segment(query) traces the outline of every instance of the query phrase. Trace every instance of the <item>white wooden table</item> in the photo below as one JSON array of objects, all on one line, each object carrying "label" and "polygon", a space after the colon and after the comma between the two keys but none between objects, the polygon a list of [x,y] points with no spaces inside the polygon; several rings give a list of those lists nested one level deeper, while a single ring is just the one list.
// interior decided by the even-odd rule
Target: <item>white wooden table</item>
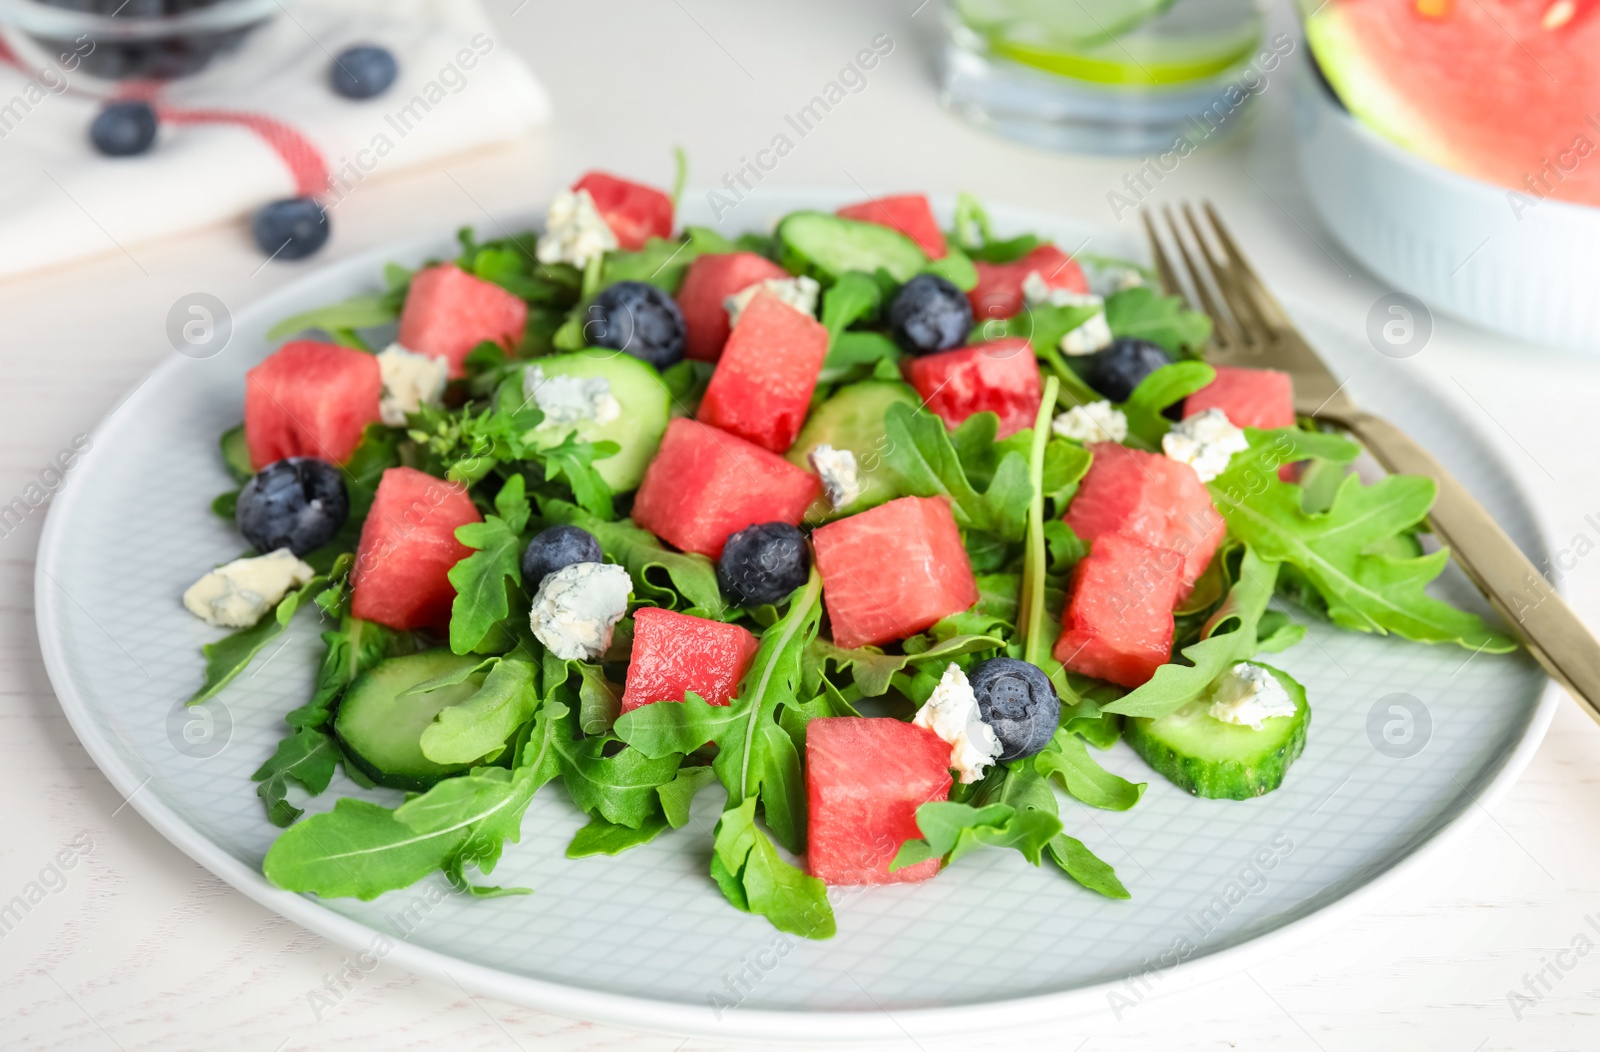
[{"label": "white wooden table", "polygon": [[[0,542],[0,903],[22,892],[63,848],[80,848],[64,879],[0,938],[0,1046],[33,1049],[235,1049],[246,1052],[339,1047],[670,1051],[733,1046],[608,1028],[470,996],[462,989],[380,966],[318,1021],[307,995],[344,966],[345,952],[275,916],[211,877],[145,825],[96,770],[61,715],[38,656],[31,579],[43,509]],[[978,192],[988,198],[1109,222],[1130,161],[1044,155],[986,138],[937,108],[931,77],[936,8],[908,0],[869,4],[630,0],[490,0],[504,43],[528,55],[553,92],[558,117],[547,135],[524,146],[460,159],[443,170],[364,182],[338,209],[328,260],[422,232],[524,212],[583,169],[600,166],[659,183],[670,181],[672,146],[688,150],[697,184],[715,184],[756,152],[874,36],[888,33],[894,51],[767,176],[776,183]],[[1329,934],[1240,974],[1148,1000],[1119,1020],[1109,1014],[1030,1035],[1032,1047],[1093,1050],[1187,1048],[1451,1051],[1600,1048],[1600,953],[1563,954],[1582,936],[1600,943],[1600,844],[1600,730],[1568,703],[1520,784],[1464,838]],[[166,311],[180,295],[205,290],[237,306],[304,272],[292,264],[262,266],[241,225],[119,251],[66,270],[0,283],[0,498],[9,501],[168,353]],[[1595,446],[1600,361],[1506,343],[1443,318],[1415,366],[1521,468],[1566,556],[1560,579],[1581,613],[1600,625],[1600,472]],[[1157,194],[1215,199],[1274,286],[1315,299],[1325,315],[1358,329],[1383,289],[1340,253],[1306,208],[1287,146],[1287,77],[1280,72],[1263,95],[1253,134],[1186,158]],[[1021,1045],[1022,1035],[996,1036],[995,1047]]]}]

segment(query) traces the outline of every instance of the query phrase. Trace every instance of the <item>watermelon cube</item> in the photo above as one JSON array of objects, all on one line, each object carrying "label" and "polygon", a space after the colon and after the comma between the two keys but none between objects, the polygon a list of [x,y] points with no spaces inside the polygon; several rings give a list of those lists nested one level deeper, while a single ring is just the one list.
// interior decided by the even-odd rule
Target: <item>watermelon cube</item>
[{"label": "watermelon cube", "polygon": [[765,291],[755,296],[741,314],[717,364],[698,409],[697,419],[746,439],[774,453],[782,454],[791,446],[803,425],[829,344],[828,332],[819,322]]},{"label": "watermelon cube", "polygon": [[622,249],[632,251],[642,248],[649,238],[668,238],[672,235],[674,206],[671,197],[657,189],[619,178],[603,172],[594,171],[586,174],[570,188],[574,191],[587,191],[601,216],[615,235]]},{"label": "watermelon cube", "polygon": [[1209,492],[1192,468],[1162,455],[1130,449],[1115,443],[1092,443],[1093,462],[1063,518],[1080,539],[1091,542],[1102,536],[1116,534],[1138,540],[1150,546],[1177,551],[1184,557],[1178,597],[1185,599],[1225,537],[1226,525],[1213,506]]},{"label": "watermelon cube", "polygon": [[766,280],[787,278],[788,272],[763,256],[750,252],[699,255],[688,267],[676,298],[684,318],[687,332],[686,355],[692,359],[715,362],[721,354],[731,329],[724,300],[746,288]]},{"label": "watermelon cube", "polygon": [[819,528],[812,536],[834,643],[847,649],[901,639],[920,633],[942,618],[969,609],[979,597],[970,562],[946,498],[903,497]]},{"label": "watermelon cube", "polygon": [[807,508],[821,495],[820,483],[813,474],[740,437],[696,421],[680,418],[672,420],[637,492],[632,513],[633,522],[683,550],[718,558],[729,534],[758,523],[782,522],[798,526]]},{"label": "watermelon cube", "polygon": [[1021,312],[1025,304],[1024,284],[1029,274],[1037,272],[1047,287],[1086,294],[1091,290],[1087,279],[1078,263],[1051,244],[1044,244],[1036,247],[1019,260],[1004,264],[998,264],[975,261],[979,284],[967,294],[977,320],[1009,318]]},{"label": "watermelon cube", "polygon": [[385,470],[362,530],[352,577],[351,613],[355,617],[403,630],[430,629],[443,634],[448,628],[455,589],[447,577],[450,568],[473,551],[455,538],[457,527],[483,519],[463,487],[405,466]]},{"label": "watermelon cube", "polygon": [[941,860],[934,858],[891,872],[889,865],[905,841],[922,838],[915,811],[923,803],[948,799],[951,747],[930,730],[891,718],[824,717],[807,723],[805,768],[809,822],[807,861],[810,873],[831,885],[885,884],[926,880],[938,874]]},{"label": "watermelon cube", "polygon": [[1215,366],[1217,377],[1209,384],[1185,399],[1184,414],[1189,417],[1213,408],[1220,409],[1236,427],[1267,429],[1293,427],[1296,421],[1291,375],[1277,370],[1223,366]]},{"label": "watermelon cube", "polygon": [[1158,548],[1125,536],[1106,534],[1095,539],[1087,556],[1075,567],[1070,599],[1063,616],[1063,631],[1054,648],[1053,654],[1067,669],[1134,689],[1148,681],[1170,657],[1175,627],[1173,609],[1178,599],[1183,555],[1170,549]]},{"label": "watermelon cube", "polygon": [[646,704],[663,701],[682,701],[687,692],[694,692],[713,705],[727,705],[733,697],[758,648],[758,640],[743,627],[651,607],[642,607],[635,612],[633,641],[621,711],[626,712]]},{"label": "watermelon cube", "polygon": [[880,197],[838,209],[836,214],[842,217],[870,223],[895,229],[916,243],[933,259],[943,258],[948,252],[946,240],[932,212],[931,206],[926,196],[918,193]]},{"label": "watermelon cube", "polygon": [[256,471],[279,459],[304,455],[342,464],[354,452],[367,425],[380,421],[381,374],[376,357],[360,350],[316,341],[293,341],[283,346],[246,374],[245,435],[252,465]]},{"label": "watermelon cube", "polygon": [[953,428],[977,412],[990,411],[1000,416],[998,434],[1001,439],[1034,425],[1042,396],[1042,384],[1038,364],[1028,339],[1015,337],[908,359],[905,368],[907,379],[923,398],[925,406]]},{"label": "watermelon cube", "polygon": [[464,361],[469,352],[481,342],[492,341],[510,350],[523,338],[528,307],[522,299],[501,287],[464,271],[451,262],[420,270],[413,278],[400,319],[398,341],[412,352],[447,359],[452,377],[464,376]]}]

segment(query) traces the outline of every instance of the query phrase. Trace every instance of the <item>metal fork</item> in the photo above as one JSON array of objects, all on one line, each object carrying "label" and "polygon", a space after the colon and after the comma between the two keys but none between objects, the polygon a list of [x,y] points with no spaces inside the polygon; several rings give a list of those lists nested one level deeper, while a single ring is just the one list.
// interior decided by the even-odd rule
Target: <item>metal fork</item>
[{"label": "metal fork", "polygon": [[[1181,222],[1174,209],[1165,208],[1165,237],[1151,207],[1141,211],[1160,282],[1167,293],[1178,295],[1211,317],[1215,331],[1206,358],[1214,363],[1278,369],[1292,375],[1296,413],[1333,424],[1351,433],[1389,472],[1425,475],[1436,481],[1439,494],[1429,517],[1431,528],[1540,664],[1600,721],[1600,644],[1540,573],[1475,498],[1427,451],[1390,423],[1361,409],[1292,324],[1245,258],[1213,207],[1203,205],[1204,219],[1184,203]],[[1163,241],[1170,241],[1177,254],[1168,253]]]}]

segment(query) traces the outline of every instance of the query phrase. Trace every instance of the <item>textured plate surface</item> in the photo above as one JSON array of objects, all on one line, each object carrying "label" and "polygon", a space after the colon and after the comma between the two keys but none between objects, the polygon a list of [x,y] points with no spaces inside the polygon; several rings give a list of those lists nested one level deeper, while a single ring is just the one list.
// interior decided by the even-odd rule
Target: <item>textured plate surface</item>
[{"label": "textured plate surface", "polygon": [[[1063,799],[1066,828],[1114,865],[1135,898],[1111,903],[1007,851],[973,854],[928,885],[835,891],[839,937],[819,944],[792,940],[727,905],[705,874],[719,797],[706,792],[691,826],[619,857],[568,861],[562,850],[583,819],[555,786],[540,794],[492,880],[537,889],[531,896],[477,902],[450,893],[442,878],[367,903],[317,900],[271,889],[258,872],[273,835],[248,778],[284,730],[280,717],[308,694],[321,630],[306,614],[199,718],[181,707],[200,679],[199,646],[218,635],[182,609],[180,592],[210,566],[237,556],[244,544],[207,506],[229,484],[215,450],[217,433],[241,419],[244,371],[271,350],[262,333],[284,316],[380,285],[381,262],[453,254],[443,238],[328,267],[237,315],[231,344],[210,360],[173,357],[94,432],[94,449],[55,500],[40,552],[36,586],[40,638],[53,684],[74,727],[105,774],[162,833],[213,872],[271,908],[346,945],[387,955],[404,968],[450,977],[478,990],[562,1013],[662,1029],[775,1038],[896,1037],[1015,1023],[1114,1003],[1128,976],[1149,971],[1148,987],[1191,981],[1308,930],[1460,822],[1514,780],[1541,738],[1557,699],[1532,661],[1360,636],[1313,625],[1307,642],[1273,659],[1307,685],[1314,711],[1307,749],[1280,792],[1244,803],[1194,800],[1154,775],[1121,743],[1101,758],[1111,770],[1151,784],[1143,801],[1127,814],[1094,811]],[[1538,563],[1545,545],[1512,475],[1462,420],[1393,362],[1308,319],[1307,334],[1349,375],[1359,398],[1402,423],[1448,462]],[[1127,233],[996,208],[1001,232],[1039,231],[1076,250],[1143,256]],[[751,196],[723,217],[722,230],[761,229],[785,210],[833,205],[846,195],[784,192]],[[313,811],[347,794],[393,803],[399,794],[360,790],[340,775]],[[1478,606],[1476,595],[1458,574],[1441,583],[1450,598]]]}]

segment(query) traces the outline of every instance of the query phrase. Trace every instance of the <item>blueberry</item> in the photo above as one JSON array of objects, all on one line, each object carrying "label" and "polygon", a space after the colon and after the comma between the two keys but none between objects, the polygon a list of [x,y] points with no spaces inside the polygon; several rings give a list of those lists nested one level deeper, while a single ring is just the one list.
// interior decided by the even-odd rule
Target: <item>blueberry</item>
[{"label": "blueberry", "polygon": [[1124,336],[1097,353],[1092,361],[1088,381],[1091,387],[1113,402],[1125,402],[1142,380],[1159,368],[1172,363],[1172,358],[1164,348],[1152,342]]},{"label": "blueberry", "polygon": [[343,97],[360,100],[375,97],[390,88],[398,75],[398,66],[394,55],[388,50],[379,46],[361,45],[345,49],[336,56],[330,69],[330,81],[332,89]]},{"label": "blueberry", "polygon": [[328,543],[346,523],[349,515],[349,500],[341,469],[323,460],[306,457],[293,457],[268,464],[245,485],[237,500],[236,523],[242,534],[260,554],[287,547],[300,557]]},{"label": "blueberry", "polygon": [[622,281],[605,288],[588,308],[584,337],[590,346],[617,349],[664,369],[682,359],[685,351],[686,327],[682,313],[672,297],[655,285],[636,281]]},{"label": "blueberry", "polygon": [[255,213],[252,225],[254,237],[260,249],[271,257],[283,259],[300,259],[315,253],[327,242],[330,229],[325,211],[315,199],[308,197],[297,197],[270,202]]},{"label": "blueberry", "polygon": [[1047,745],[1057,728],[1060,714],[1059,697],[1048,675],[1034,664],[1012,658],[1000,657],[978,663],[967,676],[977,699],[981,718],[993,731],[1004,749],[998,759],[1008,761],[1037,754]]},{"label": "blueberry", "polygon": [[727,540],[717,566],[717,577],[723,591],[736,605],[749,606],[776,603],[807,582],[810,568],[810,557],[804,536],[796,527],[785,523],[774,522],[750,526],[732,534]]},{"label": "blueberry", "polygon": [[588,532],[573,525],[557,525],[543,530],[532,538],[522,556],[521,566],[524,583],[531,592],[549,574],[570,565],[602,561],[602,551],[598,541]]},{"label": "blueberry", "polygon": [[118,157],[142,154],[152,146],[157,134],[158,120],[154,109],[145,101],[124,101],[109,104],[100,111],[89,126],[92,145],[103,155]]},{"label": "blueberry", "polygon": [[893,337],[904,350],[916,356],[963,346],[973,325],[973,312],[966,295],[949,281],[934,274],[921,274],[914,277],[899,290],[889,305],[888,320]]}]

